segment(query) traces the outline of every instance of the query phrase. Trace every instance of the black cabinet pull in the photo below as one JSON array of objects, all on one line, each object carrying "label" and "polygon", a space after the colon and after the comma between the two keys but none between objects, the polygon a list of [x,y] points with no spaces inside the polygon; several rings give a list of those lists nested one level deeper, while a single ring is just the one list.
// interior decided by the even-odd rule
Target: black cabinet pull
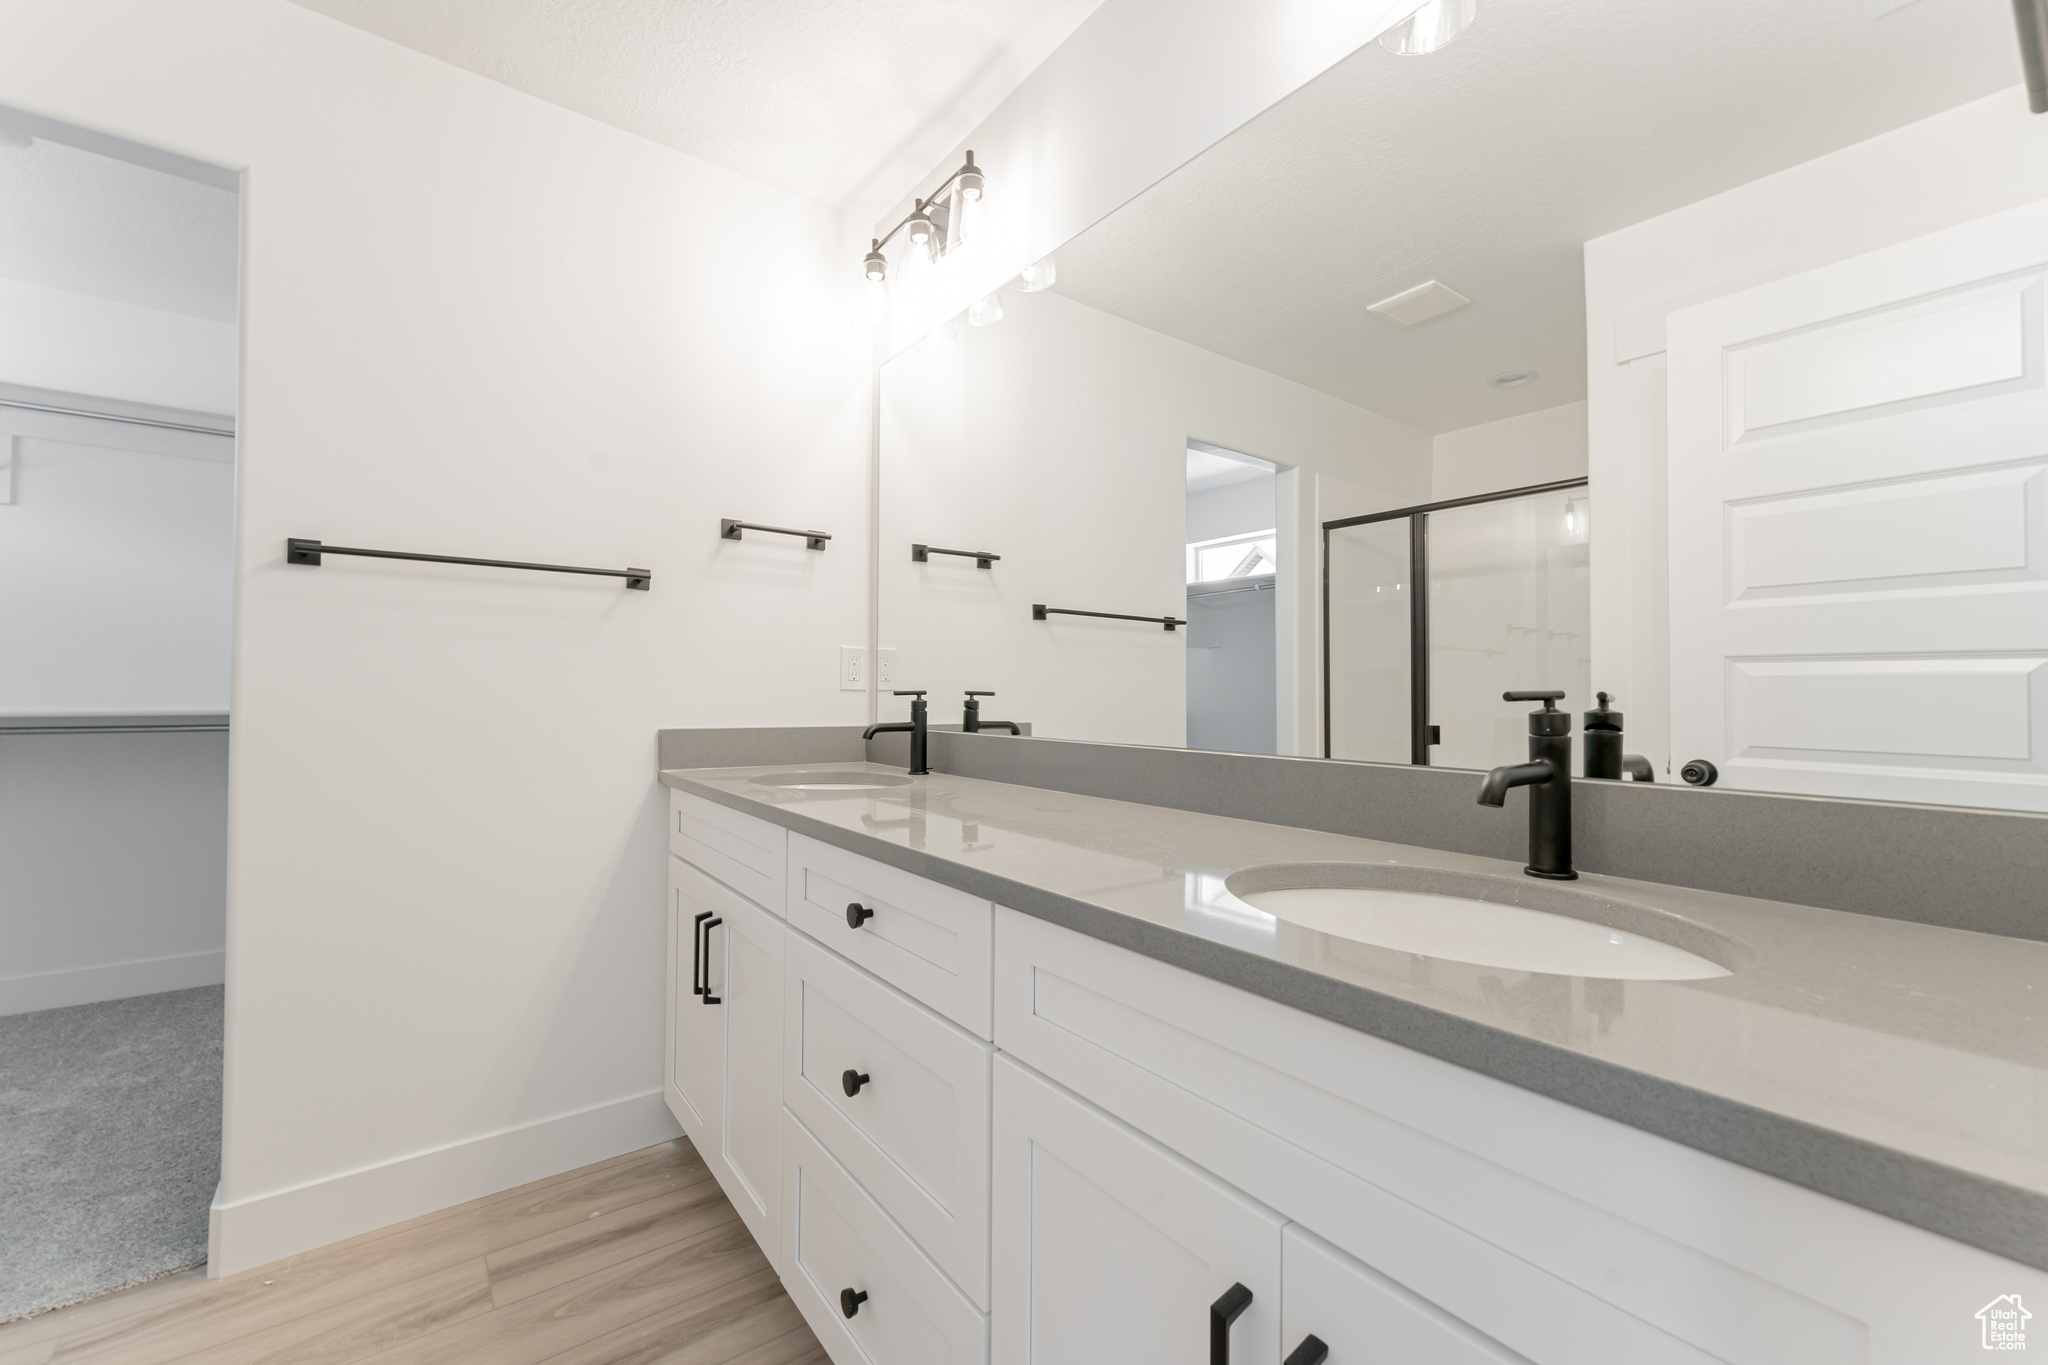
[{"label": "black cabinet pull", "polygon": [[1253,1292],[1240,1282],[1234,1284],[1210,1306],[1211,1348],[1210,1365],[1230,1365],[1229,1333],[1231,1325],[1253,1301]]},{"label": "black cabinet pull", "polygon": [[1284,1360],[1281,1365],[1322,1365],[1329,1355],[1329,1347],[1315,1335],[1311,1334],[1306,1336]]},{"label": "black cabinet pull", "polygon": [[711,930],[723,924],[722,918],[714,916],[708,917],[700,915],[703,950],[703,987],[699,993],[701,1002],[707,1005],[714,1005],[722,1003],[722,997],[711,994],[710,982],[711,956],[710,936]]},{"label": "black cabinet pull", "polygon": [[713,912],[705,911],[697,914],[693,919],[692,964],[692,994],[700,997],[706,993],[706,987],[703,983],[706,977],[702,949],[703,940],[702,929],[704,921],[712,916]]},{"label": "black cabinet pull", "polygon": [[857,902],[850,902],[845,909],[846,921],[851,929],[860,929],[865,921],[873,917],[876,913],[872,908],[866,907]]},{"label": "black cabinet pull", "polygon": [[856,1096],[862,1087],[871,1082],[871,1077],[854,1069],[846,1069],[842,1075],[842,1087],[846,1096],[850,1098]]},{"label": "black cabinet pull", "polygon": [[840,1292],[840,1306],[844,1317],[851,1319],[857,1314],[860,1304],[867,1300],[869,1296],[865,1291],[858,1291],[847,1287]]}]

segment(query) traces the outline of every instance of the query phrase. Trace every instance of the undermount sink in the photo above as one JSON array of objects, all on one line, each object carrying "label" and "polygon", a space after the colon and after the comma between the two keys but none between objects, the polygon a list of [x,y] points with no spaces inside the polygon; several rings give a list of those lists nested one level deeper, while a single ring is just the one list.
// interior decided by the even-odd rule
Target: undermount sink
[{"label": "undermount sink", "polygon": [[911,779],[906,776],[855,771],[797,771],[760,776],[752,779],[755,784],[770,787],[811,791],[850,791],[882,789],[910,785]]},{"label": "undermount sink", "polygon": [[1488,875],[1392,865],[1296,864],[1248,869],[1226,879],[1226,888],[1239,900],[1282,921],[1325,934],[1388,949],[1493,968],[1623,980],[1698,980],[1730,975],[1751,956],[1742,944],[1681,916],[1594,893]]}]

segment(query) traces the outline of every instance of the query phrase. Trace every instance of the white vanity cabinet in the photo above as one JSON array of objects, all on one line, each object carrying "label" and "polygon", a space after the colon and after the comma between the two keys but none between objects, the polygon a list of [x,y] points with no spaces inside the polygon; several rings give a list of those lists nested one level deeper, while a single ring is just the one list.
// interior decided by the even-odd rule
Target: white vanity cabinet
[{"label": "white vanity cabinet", "polygon": [[[993,1235],[993,1365],[1126,1365],[1130,1362],[1226,1362],[1230,1365],[1277,1365],[1281,1318],[1281,1217],[1010,1060],[996,1061]],[[1215,1306],[1246,1289],[1241,1308],[1221,1322]]]},{"label": "white vanity cabinet", "polygon": [[[667,1099],[837,1365],[1106,1365],[1210,1359],[1218,1330],[1234,1365],[1918,1365],[1972,1353],[1978,1308],[2004,1294],[2048,1298],[2048,1275],[1653,1135],[679,792],[670,861]],[[1219,1329],[1218,1304],[1243,1304]]]}]

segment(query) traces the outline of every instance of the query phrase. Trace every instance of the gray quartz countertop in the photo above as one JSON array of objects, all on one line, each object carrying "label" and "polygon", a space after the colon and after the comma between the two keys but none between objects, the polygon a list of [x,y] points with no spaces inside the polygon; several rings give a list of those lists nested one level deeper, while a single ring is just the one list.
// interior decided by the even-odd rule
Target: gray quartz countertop
[{"label": "gray quartz countertop", "polygon": [[[1741,964],[1729,976],[1695,981],[1618,981],[1503,970],[1375,947],[1276,921],[1231,897],[1224,879],[1253,866],[1305,862],[1374,863],[1520,877],[1520,866],[1498,860],[942,774],[879,790],[803,790],[758,782],[801,766],[664,770],[662,782],[811,837],[2010,1258],[2048,1270],[2048,1037],[2041,996],[2048,987],[2048,943],[1589,874],[1575,888],[1672,915],[1734,947]],[[838,763],[833,768],[900,776],[901,769]]]}]

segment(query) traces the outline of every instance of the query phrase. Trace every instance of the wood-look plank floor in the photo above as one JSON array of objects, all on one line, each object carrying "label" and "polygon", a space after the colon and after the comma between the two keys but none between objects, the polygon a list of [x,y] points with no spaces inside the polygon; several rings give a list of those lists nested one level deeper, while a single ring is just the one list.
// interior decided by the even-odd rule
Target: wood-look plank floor
[{"label": "wood-look plank floor", "polygon": [[688,1139],[677,1140],[377,1231],[218,1281],[190,1271],[0,1328],[0,1365],[545,1365],[830,1365],[826,1356]]}]

